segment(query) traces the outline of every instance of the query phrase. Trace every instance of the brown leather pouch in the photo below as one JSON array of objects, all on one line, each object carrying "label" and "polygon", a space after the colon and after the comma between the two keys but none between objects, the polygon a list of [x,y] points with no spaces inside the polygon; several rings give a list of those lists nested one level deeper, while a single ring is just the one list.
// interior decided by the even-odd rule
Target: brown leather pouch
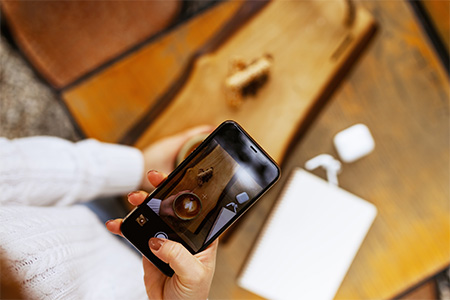
[{"label": "brown leather pouch", "polygon": [[1,4],[2,10],[15,41],[34,67],[53,87],[60,89],[64,87],[119,55],[169,26],[181,12],[182,1],[46,1],[31,1],[3,0]]}]

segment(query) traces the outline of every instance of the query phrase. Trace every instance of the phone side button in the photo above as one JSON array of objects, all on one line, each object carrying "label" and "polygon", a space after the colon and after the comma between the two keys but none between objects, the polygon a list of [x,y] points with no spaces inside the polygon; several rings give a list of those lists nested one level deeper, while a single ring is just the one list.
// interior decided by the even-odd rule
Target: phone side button
[{"label": "phone side button", "polygon": [[164,232],[161,231],[157,232],[154,236],[155,238],[168,239],[168,235]]}]

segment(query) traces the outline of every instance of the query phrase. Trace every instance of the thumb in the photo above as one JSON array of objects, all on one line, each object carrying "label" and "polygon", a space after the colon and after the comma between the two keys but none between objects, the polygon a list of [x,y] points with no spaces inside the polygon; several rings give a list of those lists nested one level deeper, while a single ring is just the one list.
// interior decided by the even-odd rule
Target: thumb
[{"label": "thumb", "polygon": [[191,280],[197,278],[202,278],[205,272],[205,268],[201,262],[194,256],[183,246],[179,243],[165,239],[155,238],[151,238],[149,242],[149,246],[152,252],[160,259],[166,263],[168,263],[170,266],[180,278]]}]

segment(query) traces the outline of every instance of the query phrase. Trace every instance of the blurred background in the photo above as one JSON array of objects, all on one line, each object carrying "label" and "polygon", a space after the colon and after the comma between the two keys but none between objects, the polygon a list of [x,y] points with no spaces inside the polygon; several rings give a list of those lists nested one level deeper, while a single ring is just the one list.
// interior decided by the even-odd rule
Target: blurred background
[{"label": "blurred background", "polygon": [[[374,204],[378,210],[378,214],[336,294],[337,299],[393,298],[402,299],[450,299],[449,278],[450,247],[449,68],[450,7],[448,1],[403,1],[272,1],[243,15],[241,1],[209,1],[89,2],[1,1],[0,86],[0,136],[10,138],[43,135],[57,136],[73,141],[91,137],[110,142],[124,142],[142,147],[162,136],[205,122],[217,125],[221,119],[232,118],[242,122],[282,165],[284,176],[277,186],[223,237],[210,299],[259,299],[256,295],[239,287],[236,281],[273,206],[277,201],[290,172],[318,154],[325,153],[338,157],[332,141],[337,133],[357,123],[367,124],[377,145],[372,153],[353,163],[344,163],[338,182],[342,188]],[[223,83],[236,56],[248,64],[267,53],[273,56],[273,65],[268,82],[237,109],[227,106]],[[207,97],[217,98],[219,109],[215,110],[202,102]],[[326,179],[325,172],[320,169],[311,172]],[[318,270],[326,281],[327,269]]]}]

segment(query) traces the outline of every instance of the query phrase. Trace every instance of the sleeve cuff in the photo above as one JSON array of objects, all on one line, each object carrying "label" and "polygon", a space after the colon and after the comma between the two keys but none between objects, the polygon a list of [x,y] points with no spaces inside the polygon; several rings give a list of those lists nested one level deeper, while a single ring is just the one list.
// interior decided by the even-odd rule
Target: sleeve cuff
[{"label": "sleeve cuff", "polygon": [[104,167],[105,177],[104,186],[100,195],[108,195],[125,194],[131,191],[139,188],[142,181],[144,169],[144,162],[142,152],[136,148],[115,144],[101,143],[103,160],[105,163]]}]

